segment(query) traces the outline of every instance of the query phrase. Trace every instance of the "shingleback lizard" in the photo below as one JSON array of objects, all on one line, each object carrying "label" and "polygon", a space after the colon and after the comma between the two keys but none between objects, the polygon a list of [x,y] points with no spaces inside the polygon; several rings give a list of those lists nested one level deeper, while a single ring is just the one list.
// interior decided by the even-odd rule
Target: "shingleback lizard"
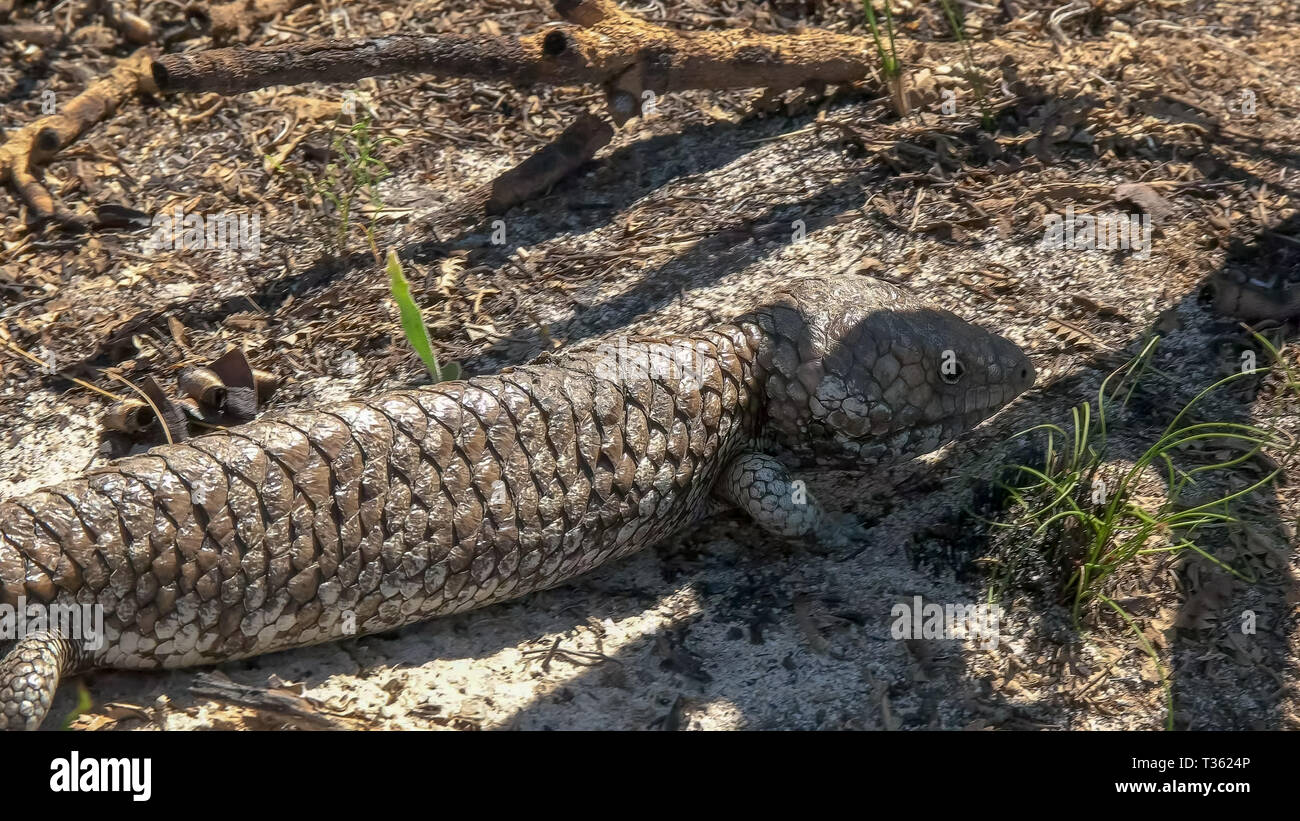
[{"label": "shingleback lizard", "polygon": [[1016,345],[881,281],[845,275],[794,280],[749,314],[706,331],[680,336],[626,338],[483,376],[278,415],[110,463],[79,478],[0,504],[0,604],[102,605],[104,634],[97,650],[55,628],[22,635],[0,664],[0,728],[36,729],[44,718],[61,677],[98,667],[147,669],[208,664],[397,627],[522,596],[652,545],[725,504],[742,509],[766,530],[786,538],[828,537],[838,524],[807,494],[794,492],[791,469],[865,468],[931,451],[987,418],[1034,383],[1034,368]]}]

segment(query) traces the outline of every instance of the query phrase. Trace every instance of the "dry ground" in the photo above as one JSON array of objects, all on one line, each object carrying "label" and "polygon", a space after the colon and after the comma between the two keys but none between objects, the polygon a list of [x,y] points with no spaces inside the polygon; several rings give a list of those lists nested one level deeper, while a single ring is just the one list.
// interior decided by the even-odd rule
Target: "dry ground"
[{"label": "dry ground", "polygon": [[[855,269],[898,282],[1021,343],[1039,367],[1039,386],[959,445],[884,475],[816,476],[811,490],[869,522],[869,543],[853,556],[795,556],[733,515],[558,589],[510,604],[375,636],[196,671],[150,674],[103,671],[84,678],[94,705],[73,726],[92,728],[311,726],[311,721],[196,694],[204,675],[290,690],[343,726],[407,728],[1160,728],[1167,719],[1160,673],[1118,618],[1090,611],[1079,631],[1051,596],[1017,590],[998,645],[890,638],[891,605],[918,595],[935,602],[978,602],[986,589],[987,534],[960,514],[972,499],[970,476],[990,475],[1010,434],[1041,422],[1068,423],[1070,407],[1094,397],[1101,379],[1159,330],[1158,366],[1170,379],[1147,382],[1116,434],[1112,457],[1123,464],[1198,390],[1237,367],[1245,331],[1205,303],[1202,287],[1217,272],[1300,277],[1300,60],[1300,10],[1287,1],[1107,0],[1064,22],[1055,41],[1045,23],[1063,3],[964,4],[996,131],[988,132],[937,2],[896,2],[919,111],[900,118],[879,86],[835,90],[827,99],[760,105],[757,93],[681,94],[660,101],[656,116],[634,121],[575,178],[504,216],[506,243],[493,244],[490,226],[433,235],[420,219],[544,145],[579,112],[603,105],[593,88],[515,90],[491,84],[420,77],[365,80],[352,89],[375,114],[375,132],[402,140],[382,154],[394,174],[382,184],[378,244],[402,249],[441,356],[477,374],[621,329],[684,329],[729,316],[799,272]],[[238,95],[134,100],[55,160],[46,179],[69,206],[260,214],[262,252],[253,260],[217,251],[145,253],[146,230],[70,235],[29,231],[14,200],[4,199],[0,337],[119,392],[97,367],[169,383],[181,366],[210,359],[234,344],[287,381],[270,407],[293,408],[421,381],[422,367],[401,336],[386,280],[354,231],[348,260],[328,253],[329,216],[312,212],[300,176],[317,174],[345,89],[311,85]],[[1246,524],[1216,532],[1205,544],[1254,583],[1169,554],[1140,561],[1113,584],[1171,675],[1175,726],[1190,728],[1296,728],[1300,638],[1294,604],[1300,470],[1281,451],[1282,480],[1233,508]],[[13,357],[0,356],[0,497],[64,479],[133,445],[102,431],[103,398]],[[550,19],[528,2],[362,2],[309,4],[253,31],[253,42],[400,31],[530,32]],[[85,30],[65,46],[2,45],[0,122],[7,130],[38,117],[43,90],[67,100],[126,53],[112,32]],[[1162,198],[1151,256],[1042,249],[1044,213],[1116,209],[1115,186],[1143,182]],[[665,25],[698,28],[746,25],[775,33],[803,25],[864,34],[861,6],[848,2],[707,3],[687,0],[633,9]],[[1293,433],[1300,403],[1275,374],[1224,390],[1202,411],[1207,418],[1265,422]],[[60,19],[45,2],[12,12],[44,23]],[[62,690],[54,715],[72,713],[78,688]],[[1258,633],[1240,632],[1243,610],[1258,614]],[[1165,488],[1153,477],[1141,490],[1157,503]],[[160,2],[142,6],[145,17],[175,13]],[[294,176],[264,161],[283,152]],[[1258,478],[1254,462],[1242,466],[1239,481]]]}]

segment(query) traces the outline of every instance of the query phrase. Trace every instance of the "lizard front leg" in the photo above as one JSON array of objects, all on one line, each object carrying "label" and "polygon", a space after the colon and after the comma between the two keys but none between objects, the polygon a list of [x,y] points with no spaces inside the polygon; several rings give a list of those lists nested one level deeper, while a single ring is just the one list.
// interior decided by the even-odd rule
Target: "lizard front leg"
[{"label": "lizard front leg", "polygon": [[21,638],[8,654],[0,660],[0,730],[34,730],[39,727],[51,705],[60,678],[77,672],[82,656],[80,648],[57,631],[41,631]]},{"label": "lizard front leg", "polygon": [[846,546],[863,531],[853,516],[836,516],[825,512],[801,480],[793,478],[784,464],[768,454],[748,450],[735,456],[727,465],[714,488],[715,496],[746,512],[763,530],[781,538],[828,550]]}]

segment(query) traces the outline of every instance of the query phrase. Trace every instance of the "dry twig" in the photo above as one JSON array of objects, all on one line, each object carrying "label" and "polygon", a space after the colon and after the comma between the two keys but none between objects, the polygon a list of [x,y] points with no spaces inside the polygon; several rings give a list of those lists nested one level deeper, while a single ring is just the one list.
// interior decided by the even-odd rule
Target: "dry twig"
[{"label": "dry twig", "polygon": [[611,0],[557,0],[555,10],[567,23],[524,37],[463,35],[394,35],[371,39],[336,39],[257,48],[236,48],[163,56],[154,65],[154,76],[161,90],[235,94],[274,85],[308,82],[349,82],[368,77],[399,73],[425,73],[499,80],[516,84],[599,84],[606,89],[613,119],[620,124],[639,113],[648,93],[658,94],[685,89],[771,88],[781,90],[808,84],[845,83],[863,79],[872,69],[865,39],[818,31],[776,35],[743,30],[682,32],[652,25],[619,9]]},{"label": "dry twig", "polygon": [[126,98],[140,91],[151,92],[156,90],[149,72],[150,54],[141,49],[123,60],[111,71],[57,111],[18,129],[0,148],[0,177],[27,205],[36,221],[55,220],[66,227],[85,229],[93,223],[93,219],[68,212],[50,193],[39,178],[38,167],[48,163],[57,152],[75,140],[97,123],[111,115]]}]

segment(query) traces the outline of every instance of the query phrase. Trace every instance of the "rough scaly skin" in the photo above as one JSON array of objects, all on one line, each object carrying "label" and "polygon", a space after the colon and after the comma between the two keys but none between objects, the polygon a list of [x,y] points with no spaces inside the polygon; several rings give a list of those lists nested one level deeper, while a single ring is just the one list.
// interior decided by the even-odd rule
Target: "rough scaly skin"
[{"label": "rough scaly skin", "polygon": [[784,537],[826,538],[836,530],[812,499],[795,493],[789,469],[815,467],[864,468],[930,451],[982,421],[1033,383],[1034,370],[1017,346],[882,282],[860,277],[799,279],[760,309],[712,330],[683,336],[614,339],[604,346],[481,377],[280,415],[122,460],[73,480],[0,505],[0,604],[101,605],[105,631],[102,647],[86,647],[57,628],[25,636],[0,663],[0,728],[37,728],[61,676],[96,667],[151,668],[207,664],[392,628],[517,597],[558,583],[658,542],[723,502],[747,511],[761,527]]}]

